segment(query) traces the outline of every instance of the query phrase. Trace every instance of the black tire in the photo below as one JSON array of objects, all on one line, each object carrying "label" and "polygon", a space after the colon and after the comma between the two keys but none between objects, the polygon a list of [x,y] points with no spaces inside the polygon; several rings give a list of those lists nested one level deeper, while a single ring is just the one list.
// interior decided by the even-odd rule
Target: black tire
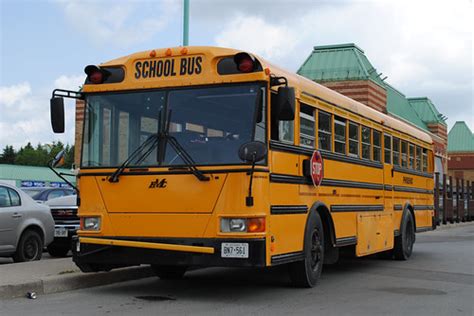
[{"label": "black tire", "polygon": [[412,215],[410,211],[406,211],[403,215],[402,220],[402,226],[400,231],[400,235],[395,238],[395,243],[393,251],[393,254],[396,260],[407,260],[411,255],[413,251],[413,245],[415,241],[415,229],[414,220]]},{"label": "black tire", "polygon": [[40,235],[36,231],[32,230],[25,230],[21,236],[15,253],[13,257],[14,262],[25,262],[39,260],[41,259],[44,245],[43,246],[43,241]]},{"label": "black tire", "polygon": [[314,287],[318,282],[321,274],[324,260],[324,233],[321,219],[318,213],[312,211],[307,221],[304,238],[304,260],[289,264],[289,274],[292,282],[296,287],[309,288]]},{"label": "black tire", "polygon": [[150,266],[154,272],[160,279],[165,280],[177,280],[182,279],[188,267],[184,266],[178,266],[160,265],[156,265],[154,264]]},{"label": "black tire", "polygon": [[47,247],[47,249],[48,253],[53,257],[66,257],[70,250],[70,247],[66,245],[60,245],[52,244]]}]

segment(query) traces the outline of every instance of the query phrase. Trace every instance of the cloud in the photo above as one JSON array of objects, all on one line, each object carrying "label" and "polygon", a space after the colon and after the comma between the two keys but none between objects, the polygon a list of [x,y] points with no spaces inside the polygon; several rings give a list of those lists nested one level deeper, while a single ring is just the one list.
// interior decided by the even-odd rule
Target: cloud
[{"label": "cloud", "polygon": [[[311,52],[313,46],[329,44],[354,43],[363,49],[371,62],[383,76],[388,76],[387,81],[408,96],[429,96],[441,112],[449,117],[448,123],[451,127],[456,119],[465,119],[474,131],[473,86],[473,58],[472,3],[466,0],[453,2],[439,1],[402,1],[344,1],[326,2],[322,1],[272,2],[259,2],[252,6],[251,1],[243,1],[242,7],[231,1],[233,8],[226,13],[223,6],[217,6],[212,15],[201,11],[196,14],[212,19],[212,23],[223,25],[213,38],[215,43],[254,52],[271,61],[293,71],[297,70]],[[200,1],[199,4],[208,5],[213,1]]]},{"label": "cloud", "polygon": [[3,114],[5,109],[11,106],[31,93],[31,88],[29,82],[24,82],[17,85],[6,87],[0,87],[0,105]]},{"label": "cloud", "polygon": [[7,145],[13,145],[16,150],[30,142],[34,146],[39,143],[48,143],[59,140],[65,143],[74,144],[75,112],[74,101],[66,98],[65,107],[65,114],[66,132],[63,134],[53,134],[50,123],[49,102],[52,90],[56,88],[68,89],[77,91],[79,86],[84,82],[84,76],[80,75],[76,75],[70,76],[62,75],[52,82],[44,89],[33,89],[28,81],[14,85],[0,87],[0,123],[0,151]]},{"label": "cloud", "polygon": [[57,2],[64,13],[66,21],[74,27],[79,32],[85,35],[88,39],[97,44],[103,46],[108,46],[113,45],[118,47],[129,46],[140,43],[146,42],[156,34],[162,31],[172,18],[178,7],[177,1],[168,0],[162,1],[158,5],[152,1],[113,1],[109,0],[97,2],[74,0],[59,0]]}]

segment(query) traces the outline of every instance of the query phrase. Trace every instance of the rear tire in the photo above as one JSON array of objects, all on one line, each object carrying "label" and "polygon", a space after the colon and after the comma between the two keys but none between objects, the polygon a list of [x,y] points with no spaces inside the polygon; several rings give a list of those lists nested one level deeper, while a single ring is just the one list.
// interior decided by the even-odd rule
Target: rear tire
[{"label": "rear tire", "polygon": [[289,273],[291,281],[296,287],[309,288],[313,287],[318,283],[322,270],[324,259],[324,233],[321,219],[318,213],[312,212],[309,217],[306,225],[304,243],[304,260],[289,264]]},{"label": "rear tire", "polygon": [[395,245],[393,250],[393,254],[396,260],[407,260],[411,255],[413,251],[413,245],[415,241],[415,229],[414,220],[412,215],[410,211],[406,211],[403,216],[402,221],[402,225],[400,235],[395,238]]},{"label": "rear tire", "polygon": [[154,265],[154,264],[150,266],[154,272],[160,279],[165,280],[177,280],[182,279],[188,267],[184,266],[180,266],[158,265]]},{"label": "rear tire", "polygon": [[23,232],[21,236],[15,253],[13,257],[14,262],[24,262],[40,260],[42,256],[43,248],[43,241],[40,235],[35,231],[30,229]]}]

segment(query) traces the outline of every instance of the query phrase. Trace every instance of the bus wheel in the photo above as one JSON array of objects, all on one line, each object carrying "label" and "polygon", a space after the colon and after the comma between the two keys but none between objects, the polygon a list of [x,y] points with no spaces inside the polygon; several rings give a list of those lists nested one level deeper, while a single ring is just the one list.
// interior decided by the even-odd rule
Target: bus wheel
[{"label": "bus wheel", "polygon": [[304,242],[304,260],[292,263],[289,266],[289,274],[293,284],[298,287],[310,288],[316,285],[320,277],[324,260],[324,233],[321,219],[318,213],[312,212],[310,215],[306,226]]},{"label": "bus wheel", "polygon": [[188,267],[184,266],[180,266],[158,265],[151,265],[151,267],[154,272],[160,279],[165,280],[176,280],[181,279],[184,275]]},{"label": "bus wheel", "polygon": [[400,260],[407,260],[411,256],[413,249],[413,245],[415,241],[415,232],[414,221],[410,211],[406,211],[403,216],[402,221],[402,225],[400,235],[395,238],[395,243],[394,247],[393,252],[395,259]]}]

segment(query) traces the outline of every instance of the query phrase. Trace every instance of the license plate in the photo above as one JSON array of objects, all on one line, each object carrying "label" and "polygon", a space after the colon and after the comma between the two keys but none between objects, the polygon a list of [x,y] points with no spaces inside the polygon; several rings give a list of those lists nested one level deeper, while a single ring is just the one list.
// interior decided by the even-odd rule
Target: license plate
[{"label": "license plate", "polygon": [[68,237],[68,231],[67,229],[63,227],[58,227],[60,228],[55,228],[54,233],[54,237]]},{"label": "license plate", "polygon": [[221,246],[221,257],[226,258],[248,258],[249,256],[249,247],[248,243],[222,243]]}]

